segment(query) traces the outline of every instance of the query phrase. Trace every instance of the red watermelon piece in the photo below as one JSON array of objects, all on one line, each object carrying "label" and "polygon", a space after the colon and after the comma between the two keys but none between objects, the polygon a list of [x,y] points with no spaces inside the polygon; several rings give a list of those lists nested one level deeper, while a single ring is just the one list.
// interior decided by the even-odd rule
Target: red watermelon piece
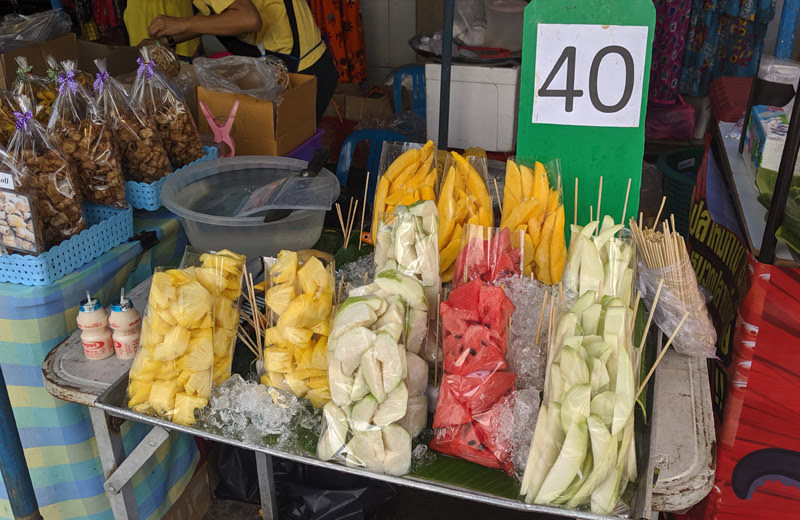
[{"label": "red watermelon piece", "polygon": [[515,264],[511,257],[511,253],[503,252],[494,264],[487,281],[493,281],[515,275],[516,274],[520,274],[519,267],[519,261]]},{"label": "red watermelon piece", "polygon": [[[501,333],[504,338],[509,321],[515,309],[513,302],[506,296],[505,292],[501,287],[491,286],[483,286],[480,290],[479,310],[481,321],[489,327]],[[503,351],[505,351],[505,345],[502,345]]]},{"label": "red watermelon piece", "polygon": [[439,452],[461,458],[490,468],[501,469],[500,462],[488,448],[479,438],[472,423],[468,423],[461,426],[452,426],[436,429],[430,446]]},{"label": "red watermelon piece", "polygon": [[468,319],[475,321],[479,320],[478,310],[480,297],[480,291],[484,284],[479,280],[473,280],[454,289],[449,293],[447,303],[456,308],[469,311],[475,311],[475,316],[471,315]]},{"label": "red watermelon piece", "polygon": [[513,427],[513,416],[508,413],[513,410],[514,404],[513,394],[508,394],[503,397],[489,410],[475,415],[472,424],[479,439],[496,457],[505,471],[511,475],[513,471],[511,431]]},{"label": "red watermelon piece", "polygon": [[450,383],[453,387],[452,392],[454,396],[470,413],[471,417],[478,413],[488,410],[503,396],[513,389],[516,377],[514,373],[504,371],[475,373],[464,376],[451,375],[445,376],[451,379]]},{"label": "red watermelon piece", "polygon": [[501,337],[480,323],[476,323],[467,327],[463,332],[447,335],[443,341],[444,361],[444,370],[450,374],[466,375],[475,372],[504,370],[506,366],[503,348],[504,342]]},{"label": "red watermelon piece", "polygon": [[456,392],[460,381],[456,380],[461,376],[455,376],[445,375],[442,380],[438,394],[433,426],[435,428],[469,423],[472,418],[464,403],[457,397]]}]

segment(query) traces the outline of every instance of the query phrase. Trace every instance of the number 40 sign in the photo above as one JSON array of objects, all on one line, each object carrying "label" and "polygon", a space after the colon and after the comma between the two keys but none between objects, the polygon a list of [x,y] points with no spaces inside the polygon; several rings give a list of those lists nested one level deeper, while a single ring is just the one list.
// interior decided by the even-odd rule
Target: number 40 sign
[{"label": "number 40 sign", "polygon": [[524,163],[535,160],[547,163],[557,160],[560,164],[565,207],[568,223],[573,220],[575,178],[579,181],[577,215],[578,224],[585,224],[589,218],[590,206],[597,208],[600,176],[603,176],[602,211],[618,221],[622,218],[628,178],[631,182],[626,218],[637,214],[644,146],[644,128],[655,12],[652,0],[534,0],[525,8],[517,142],[517,158]]}]

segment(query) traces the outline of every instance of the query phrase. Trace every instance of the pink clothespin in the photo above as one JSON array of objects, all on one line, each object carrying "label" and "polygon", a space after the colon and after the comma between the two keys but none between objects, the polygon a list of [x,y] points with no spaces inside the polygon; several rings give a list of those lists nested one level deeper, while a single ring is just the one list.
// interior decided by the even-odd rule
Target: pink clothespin
[{"label": "pink clothespin", "polygon": [[230,134],[231,129],[237,113],[239,104],[238,100],[235,101],[225,123],[221,125],[217,122],[213,114],[205,102],[201,100],[199,104],[212,132],[215,143],[226,143],[231,151],[223,156],[232,158],[235,154],[235,146]]}]

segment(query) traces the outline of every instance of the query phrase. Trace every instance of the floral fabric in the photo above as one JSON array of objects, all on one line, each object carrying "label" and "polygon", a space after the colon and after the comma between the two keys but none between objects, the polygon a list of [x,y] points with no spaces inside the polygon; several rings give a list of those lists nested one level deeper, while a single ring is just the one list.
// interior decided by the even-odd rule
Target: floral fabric
[{"label": "floral fabric", "polygon": [[360,82],[366,80],[367,76],[366,59],[363,27],[359,0],[308,0],[316,21],[331,51],[338,73],[340,83]]}]

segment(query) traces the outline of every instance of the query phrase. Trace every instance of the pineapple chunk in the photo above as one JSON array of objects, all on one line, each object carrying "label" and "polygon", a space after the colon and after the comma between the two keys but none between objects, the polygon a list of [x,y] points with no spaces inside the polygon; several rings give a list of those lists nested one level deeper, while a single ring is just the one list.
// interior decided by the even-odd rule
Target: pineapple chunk
[{"label": "pineapple chunk", "polygon": [[128,405],[130,408],[146,402],[149,397],[151,385],[150,381],[135,379],[131,379],[127,390],[129,398]]},{"label": "pineapple chunk", "polygon": [[186,353],[177,361],[177,365],[180,370],[188,370],[192,372],[198,372],[209,369],[213,362],[213,348],[211,342],[205,338],[199,337],[190,341],[191,346]]},{"label": "pineapple chunk", "polygon": [[211,386],[211,374],[209,370],[204,370],[198,372],[192,373],[186,382],[184,388],[186,393],[198,397],[206,399],[210,396]]},{"label": "pineapple chunk", "polygon": [[228,331],[220,331],[219,329],[213,338],[213,355],[217,358],[221,356],[226,356],[233,347],[234,345],[232,333],[224,333]]},{"label": "pineapple chunk", "polygon": [[330,319],[326,318],[311,327],[311,331],[316,334],[324,336],[330,336]]},{"label": "pineapple chunk", "polygon": [[302,328],[286,326],[279,326],[279,330],[281,334],[282,340],[297,347],[308,347],[312,337],[312,333],[310,330]]},{"label": "pineapple chunk", "polygon": [[266,293],[266,304],[278,315],[283,314],[296,295],[292,284],[284,283],[271,287]]},{"label": "pineapple chunk", "polygon": [[308,399],[315,408],[319,408],[323,406],[331,400],[329,389],[327,387],[318,389],[313,388],[308,391],[305,397]]},{"label": "pineapple chunk", "polygon": [[319,291],[324,291],[333,292],[333,281],[331,275],[319,259],[315,257],[310,257],[298,271],[297,274],[300,284],[304,293],[314,295]]},{"label": "pineapple chunk", "polygon": [[167,416],[171,415],[174,407],[174,402],[177,391],[176,380],[171,380],[154,382],[150,390],[148,402],[153,409],[158,415]]},{"label": "pineapple chunk", "polygon": [[314,345],[312,355],[311,367],[316,369],[327,370],[328,365],[327,354],[327,336],[321,336]]},{"label": "pineapple chunk", "polygon": [[156,272],[153,275],[149,299],[150,304],[158,308],[167,308],[175,302],[177,298],[177,293],[176,289],[172,283],[172,277],[165,272]]},{"label": "pineapple chunk", "polygon": [[288,373],[291,369],[291,365],[292,353],[280,347],[271,347],[264,350],[265,362],[265,366],[266,370],[273,372]]},{"label": "pineapple chunk", "polygon": [[298,258],[297,253],[292,251],[283,250],[278,253],[277,261],[270,270],[270,274],[272,278],[272,282],[276,284],[281,283],[287,283],[292,284],[296,277],[298,262]]},{"label": "pineapple chunk", "polygon": [[165,336],[164,341],[155,348],[153,354],[154,360],[165,361],[173,360],[183,355],[187,349],[190,339],[190,332],[186,329],[180,326],[176,326]]},{"label": "pineapple chunk", "polygon": [[299,397],[304,397],[309,388],[302,379],[294,377],[295,376],[292,373],[286,374],[285,379],[293,394]]},{"label": "pineapple chunk", "polygon": [[174,412],[172,417],[172,421],[177,424],[186,425],[191,425],[195,423],[195,415],[194,413],[196,409],[202,409],[207,403],[207,398],[196,397],[188,395],[184,393],[180,393],[175,396],[174,403]]},{"label": "pineapple chunk", "polygon": [[177,313],[173,312],[179,324],[183,327],[189,328],[194,324],[199,322],[203,319],[204,315],[210,313],[213,309],[213,297],[198,281],[191,281],[183,285],[178,290]]}]

